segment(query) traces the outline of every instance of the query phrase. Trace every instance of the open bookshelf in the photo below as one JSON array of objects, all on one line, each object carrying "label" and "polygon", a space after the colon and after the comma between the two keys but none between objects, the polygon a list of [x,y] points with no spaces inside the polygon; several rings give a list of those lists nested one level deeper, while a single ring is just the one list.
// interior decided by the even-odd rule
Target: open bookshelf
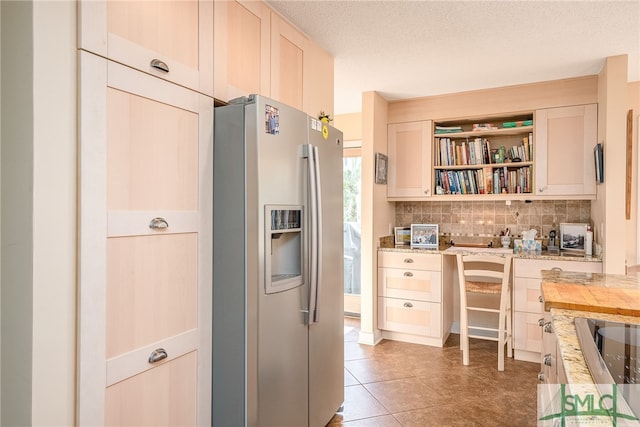
[{"label": "open bookshelf", "polygon": [[533,113],[526,113],[522,115],[441,122],[436,122],[434,128],[433,155],[433,196],[476,196],[496,195],[521,196],[533,193],[534,178],[533,171],[534,158],[533,135]]}]

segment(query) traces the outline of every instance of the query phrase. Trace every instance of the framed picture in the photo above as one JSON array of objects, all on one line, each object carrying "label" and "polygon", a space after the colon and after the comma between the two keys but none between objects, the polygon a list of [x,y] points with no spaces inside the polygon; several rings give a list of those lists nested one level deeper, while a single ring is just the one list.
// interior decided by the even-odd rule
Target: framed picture
[{"label": "framed picture", "polygon": [[387,156],[381,153],[375,153],[375,184],[387,184],[387,174],[388,160]]},{"label": "framed picture", "polygon": [[579,223],[560,223],[560,250],[579,252],[585,252],[585,242],[587,230],[587,224]]},{"label": "framed picture", "polygon": [[438,224],[411,224],[411,247],[438,248]]},{"label": "framed picture", "polygon": [[394,227],[395,234],[395,245],[411,245],[411,227]]}]

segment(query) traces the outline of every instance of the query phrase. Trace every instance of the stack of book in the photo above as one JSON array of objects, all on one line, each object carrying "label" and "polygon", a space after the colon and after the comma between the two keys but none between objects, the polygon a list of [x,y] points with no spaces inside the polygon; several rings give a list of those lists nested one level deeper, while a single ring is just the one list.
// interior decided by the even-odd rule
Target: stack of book
[{"label": "stack of book", "polygon": [[461,132],[463,131],[461,126],[435,126],[435,133],[437,134],[456,133]]},{"label": "stack of book", "polygon": [[491,154],[490,142],[487,138],[479,138],[469,141],[455,141],[448,138],[435,138],[434,143],[435,165],[440,166],[465,165],[479,165],[491,163],[490,152]]}]

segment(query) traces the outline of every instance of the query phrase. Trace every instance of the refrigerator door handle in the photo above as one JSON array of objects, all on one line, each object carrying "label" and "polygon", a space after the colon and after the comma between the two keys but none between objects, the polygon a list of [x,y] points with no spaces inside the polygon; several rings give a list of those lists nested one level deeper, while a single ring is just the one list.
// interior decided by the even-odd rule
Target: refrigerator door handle
[{"label": "refrigerator door handle", "polygon": [[323,230],[322,205],[322,199],[320,165],[320,159],[317,145],[314,149],[314,156],[316,191],[315,190],[316,202],[316,230],[317,238],[316,242],[317,246],[316,251],[316,281],[315,302],[313,314],[313,321],[318,324],[319,320],[320,309],[319,304],[322,287],[322,270],[323,248],[322,232]]},{"label": "refrigerator door handle", "polygon": [[315,316],[317,301],[318,267],[318,243],[318,225],[317,227],[318,218],[317,201],[316,162],[315,158],[317,151],[311,144],[304,145],[304,155],[308,161],[308,177],[309,195],[308,199],[309,205],[309,245],[308,249],[309,257],[309,289],[308,312],[305,320],[307,324],[311,324],[315,322]]}]

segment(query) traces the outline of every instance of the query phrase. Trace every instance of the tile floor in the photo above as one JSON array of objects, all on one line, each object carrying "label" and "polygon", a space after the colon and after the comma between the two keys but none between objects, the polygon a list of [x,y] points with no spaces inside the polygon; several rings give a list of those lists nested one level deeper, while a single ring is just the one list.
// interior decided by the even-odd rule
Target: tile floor
[{"label": "tile floor", "polygon": [[432,426],[536,426],[536,396],[537,374],[540,368],[539,364],[506,359],[504,372],[497,372],[497,345],[493,342],[471,339],[470,366],[463,367],[458,335],[451,334],[444,348],[439,348],[386,340],[374,347],[358,344],[359,319],[345,318],[345,326],[354,328],[345,335],[345,399],[344,412],[335,415],[328,426],[422,427]]}]

